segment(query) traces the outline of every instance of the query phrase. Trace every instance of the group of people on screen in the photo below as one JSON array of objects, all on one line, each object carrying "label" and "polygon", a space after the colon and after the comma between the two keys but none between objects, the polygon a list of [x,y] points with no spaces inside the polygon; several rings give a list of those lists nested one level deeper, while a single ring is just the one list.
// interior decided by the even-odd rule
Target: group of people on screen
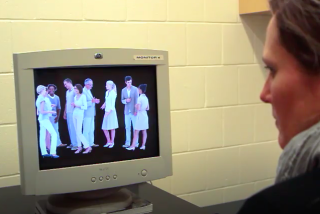
[{"label": "group of people on screen", "polygon": [[[40,128],[39,135],[39,141],[41,153],[43,157],[60,158],[57,154],[57,147],[66,147],[75,151],[75,155],[81,153],[86,154],[90,153],[93,147],[99,147],[99,145],[94,143],[95,122],[96,110],[96,105],[100,104],[100,100],[94,96],[91,91],[93,84],[92,79],[88,78],[84,81],[84,87],[80,84],[73,85],[72,80],[68,78],[63,81],[66,90],[66,103],[64,108],[63,117],[66,120],[70,139],[70,144],[68,145],[61,142],[59,131],[59,121],[61,110],[60,97],[54,93],[57,91],[57,86],[51,83],[47,86],[39,85],[36,90],[38,94],[36,101],[37,114]],[[125,82],[126,86],[121,90],[121,101],[124,105],[124,112],[126,136],[126,140],[123,147],[129,150],[134,151],[139,145],[139,132],[142,131],[142,143],[141,150],[145,150],[147,137],[147,129],[149,129],[149,121],[147,112],[149,109],[149,102],[146,94],[147,84],[142,84],[138,87],[132,86],[132,76],[125,76]],[[99,108],[105,111],[103,121],[101,126],[107,141],[104,147],[109,148],[113,148],[115,144],[115,132],[119,127],[117,113],[115,106],[117,95],[117,89],[116,85],[111,79],[106,82],[105,102]],[[134,131],[132,141],[131,138],[131,130],[132,126]]]}]

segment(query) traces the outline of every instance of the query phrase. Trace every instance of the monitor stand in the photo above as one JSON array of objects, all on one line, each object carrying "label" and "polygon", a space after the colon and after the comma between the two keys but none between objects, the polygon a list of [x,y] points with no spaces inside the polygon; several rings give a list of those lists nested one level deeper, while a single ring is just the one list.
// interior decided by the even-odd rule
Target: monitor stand
[{"label": "monitor stand", "polygon": [[42,201],[42,207],[39,200],[37,204],[37,209],[39,213],[66,214],[85,214],[92,213],[90,214],[99,213],[107,213],[123,209],[131,205],[133,199],[131,191],[125,188],[113,188],[111,189],[98,190],[92,191],[67,194],[55,195],[49,196],[47,200],[44,209],[44,201]]}]

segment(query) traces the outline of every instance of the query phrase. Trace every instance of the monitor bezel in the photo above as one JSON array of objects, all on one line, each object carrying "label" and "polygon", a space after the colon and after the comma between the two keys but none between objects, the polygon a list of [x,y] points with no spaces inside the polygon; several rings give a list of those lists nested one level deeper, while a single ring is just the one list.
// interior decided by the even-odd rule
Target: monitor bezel
[{"label": "monitor bezel", "polygon": [[[19,150],[20,172],[22,193],[26,195],[43,195],[87,191],[124,186],[167,177],[172,175],[172,159],[170,113],[169,75],[168,62],[168,52],[160,50],[103,48],[95,49],[74,49],[45,51],[22,53],[17,53],[13,54],[16,101],[17,127]],[[159,138],[159,146],[160,156],[148,158],[107,163],[80,166],[47,170],[40,170],[39,165],[39,148],[38,143],[31,144],[30,142],[38,142],[37,131],[37,119],[34,101],[35,94],[34,81],[34,69],[99,66],[142,66],[144,65],[152,65],[156,66],[158,106]],[[147,170],[147,176],[141,176],[142,170]],[[99,58],[95,57],[97,53],[102,54],[103,58]],[[107,181],[105,176],[110,176],[111,180]],[[96,182],[92,182],[92,177],[96,177]],[[99,181],[99,177],[103,177],[103,182]],[[112,177],[117,174],[116,180]]]}]

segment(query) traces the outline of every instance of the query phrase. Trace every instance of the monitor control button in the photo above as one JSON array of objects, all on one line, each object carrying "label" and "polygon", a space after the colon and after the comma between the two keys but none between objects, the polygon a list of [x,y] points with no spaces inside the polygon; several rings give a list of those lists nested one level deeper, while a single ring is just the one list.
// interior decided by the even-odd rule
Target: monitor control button
[{"label": "monitor control button", "polygon": [[106,180],[109,181],[110,180],[110,176],[106,176]]},{"label": "monitor control button", "polygon": [[96,178],[94,177],[92,177],[91,180],[92,182],[96,182]]},{"label": "monitor control button", "polygon": [[99,178],[100,181],[103,181],[103,177],[101,175]]},{"label": "monitor control button", "polygon": [[147,170],[142,170],[141,173],[142,176],[147,176]]},{"label": "monitor control button", "polygon": [[117,179],[117,175],[115,175],[112,177],[116,180]]}]

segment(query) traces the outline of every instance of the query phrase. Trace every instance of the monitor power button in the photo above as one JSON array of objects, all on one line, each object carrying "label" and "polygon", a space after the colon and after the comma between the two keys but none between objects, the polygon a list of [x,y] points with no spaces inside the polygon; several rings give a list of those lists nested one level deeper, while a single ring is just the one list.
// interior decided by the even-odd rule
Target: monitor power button
[{"label": "monitor power button", "polygon": [[146,170],[142,170],[141,173],[142,176],[147,176],[147,171]]}]

